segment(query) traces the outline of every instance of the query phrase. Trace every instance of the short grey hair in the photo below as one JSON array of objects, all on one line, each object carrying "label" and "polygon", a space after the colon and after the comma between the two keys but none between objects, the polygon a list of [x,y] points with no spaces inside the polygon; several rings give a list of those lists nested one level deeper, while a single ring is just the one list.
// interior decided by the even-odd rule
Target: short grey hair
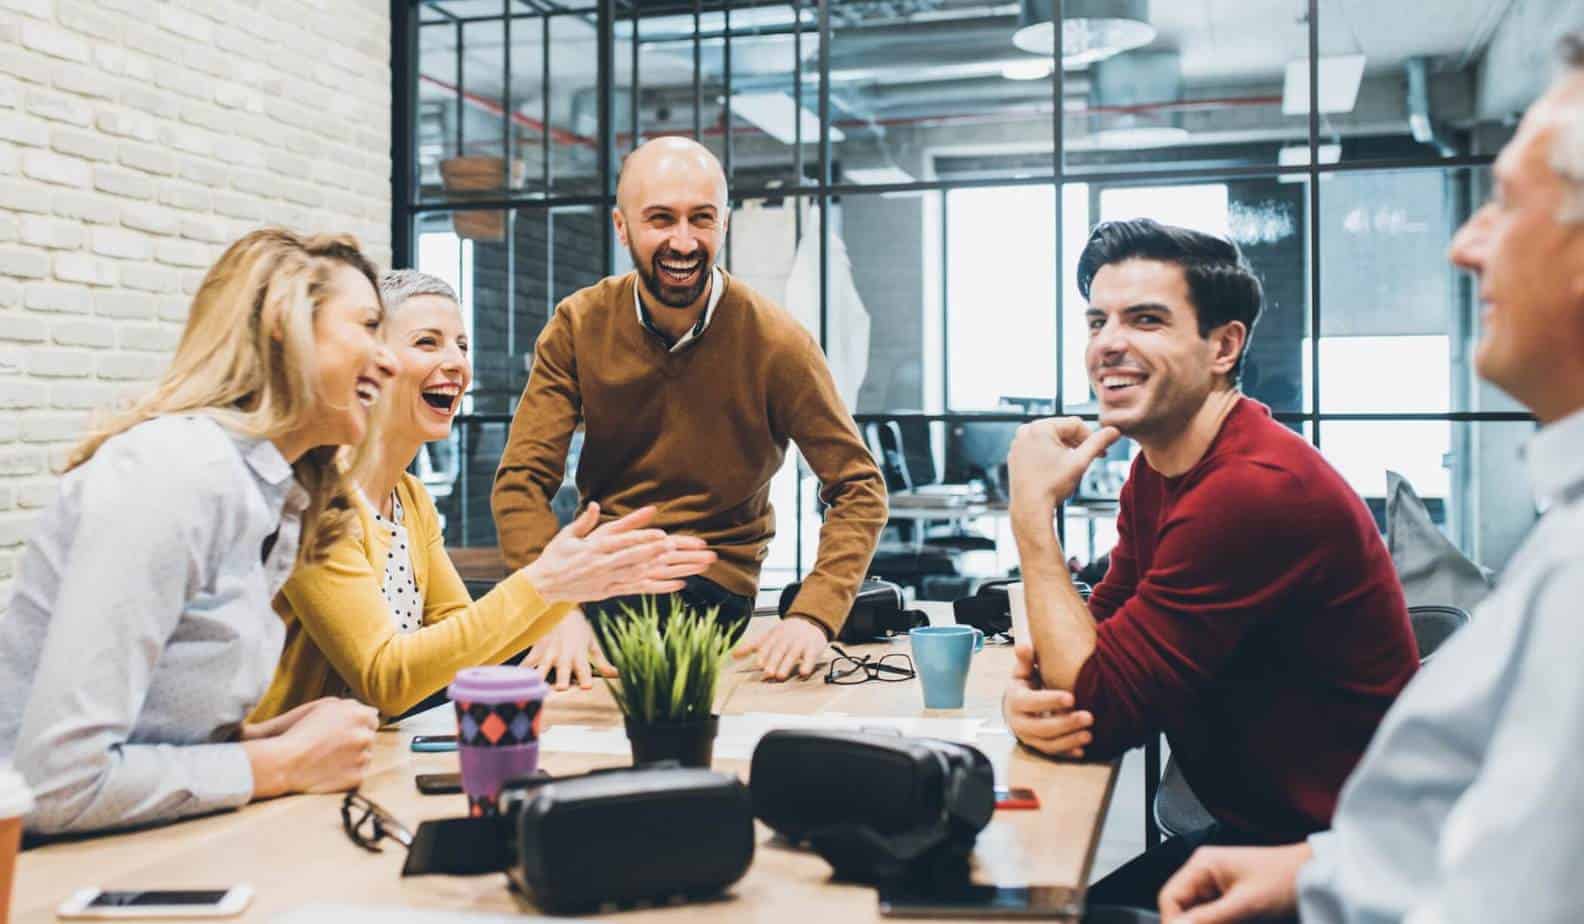
[{"label": "short grey hair", "polygon": [[416,296],[429,295],[441,296],[459,304],[458,296],[449,283],[435,276],[412,269],[400,269],[386,272],[381,276],[379,285],[380,293],[387,314],[393,313],[406,301]]},{"label": "short grey hair", "polygon": [[[1563,119],[1552,145],[1551,166],[1570,188],[1560,216],[1562,221],[1570,223],[1584,223],[1584,98],[1573,103],[1570,113]],[[1575,76],[1584,74],[1584,29],[1566,34],[1558,44],[1558,55],[1564,74]]]}]

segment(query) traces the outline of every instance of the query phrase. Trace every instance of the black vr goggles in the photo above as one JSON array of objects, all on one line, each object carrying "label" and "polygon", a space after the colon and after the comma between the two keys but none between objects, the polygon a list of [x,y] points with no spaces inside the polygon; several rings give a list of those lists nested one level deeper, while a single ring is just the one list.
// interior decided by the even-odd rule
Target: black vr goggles
[{"label": "black vr goggles", "polygon": [[[979,586],[974,594],[954,601],[953,605],[955,621],[959,624],[971,626],[980,630],[987,636],[1002,634],[1010,636],[1012,627],[1008,586],[1020,582],[1021,577],[989,581]],[[1074,581],[1075,586],[1082,598],[1087,601],[1091,592],[1089,585],[1083,582]]]},{"label": "black vr goggles", "polygon": [[[922,611],[904,609],[903,591],[898,585],[879,579],[866,579],[861,585],[848,617],[836,639],[841,642],[853,644],[879,640],[906,633],[911,629],[929,625],[928,618]],[[778,614],[784,618],[801,587],[801,582],[793,582],[782,589],[778,604]]]},{"label": "black vr goggles", "polygon": [[963,874],[978,834],[989,822],[994,809],[994,776],[988,757],[974,747],[941,740],[875,733],[777,730],[763,736],[753,754],[749,783],[755,816],[793,843],[807,843],[832,865],[837,879],[867,883],[955,878]]}]

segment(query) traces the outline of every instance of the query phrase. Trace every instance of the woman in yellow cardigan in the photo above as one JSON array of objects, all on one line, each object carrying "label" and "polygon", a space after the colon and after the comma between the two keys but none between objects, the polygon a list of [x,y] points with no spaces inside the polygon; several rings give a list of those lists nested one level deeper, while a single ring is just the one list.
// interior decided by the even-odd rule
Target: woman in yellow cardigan
[{"label": "woman in yellow cardigan", "polygon": [[356,510],[360,528],[335,544],[325,562],[297,569],[275,601],[288,630],[283,653],[271,686],[251,717],[259,722],[324,696],[351,696],[376,707],[385,716],[399,715],[448,684],[459,668],[500,662],[529,647],[577,603],[634,593],[667,593],[682,589],[682,578],[702,571],[714,559],[701,540],[644,528],[654,514],[652,507],[599,527],[595,504],[559,533],[536,561],[516,572],[474,602],[445,551],[437,510],[420,480],[405,471],[425,442],[446,438],[471,378],[466,332],[454,292],[444,281],[408,269],[384,275],[380,286],[385,305],[384,341],[397,358],[396,376],[387,387],[370,437],[351,469],[352,480],[361,487]]}]

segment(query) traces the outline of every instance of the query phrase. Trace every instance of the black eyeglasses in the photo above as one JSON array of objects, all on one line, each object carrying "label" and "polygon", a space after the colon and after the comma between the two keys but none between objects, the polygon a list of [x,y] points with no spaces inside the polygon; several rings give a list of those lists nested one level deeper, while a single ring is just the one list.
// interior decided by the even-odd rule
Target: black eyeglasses
[{"label": "black eyeglasses", "polygon": [[855,659],[838,646],[832,644],[831,648],[837,655],[830,663],[824,681],[829,684],[861,684],[869,681],[896,682],[912,680],[917,674],[910,656],[902,653],[888,654],[875,658],[869,654]]},{"label": "black eyeglasses", "polygon": [[372,852],[381,852],[379,842],[388,837],[404,847],[411,847],[413,839],[411,832],[399,822],[387,811],[358,792],[348,792],[341,805],[341,815],[345,832],[356,845]]}]

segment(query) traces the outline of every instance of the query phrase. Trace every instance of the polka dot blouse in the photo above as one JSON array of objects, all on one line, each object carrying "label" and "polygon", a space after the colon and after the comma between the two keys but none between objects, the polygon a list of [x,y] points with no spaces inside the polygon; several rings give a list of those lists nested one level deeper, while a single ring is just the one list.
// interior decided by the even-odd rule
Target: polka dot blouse
[{"label": "polka dot blouse", "polygon": [[422,626],[423,598],[416,584],[411,561],[411,544],[404,522],[404,513],[399,498],[392,492],[392,519],[387,519],[374,510],[374,517],[377,528],[386,530],[390,539],[390,550],[386,561],[382,593],[390,608],[396,629],[404,633],[417,631]]}]

